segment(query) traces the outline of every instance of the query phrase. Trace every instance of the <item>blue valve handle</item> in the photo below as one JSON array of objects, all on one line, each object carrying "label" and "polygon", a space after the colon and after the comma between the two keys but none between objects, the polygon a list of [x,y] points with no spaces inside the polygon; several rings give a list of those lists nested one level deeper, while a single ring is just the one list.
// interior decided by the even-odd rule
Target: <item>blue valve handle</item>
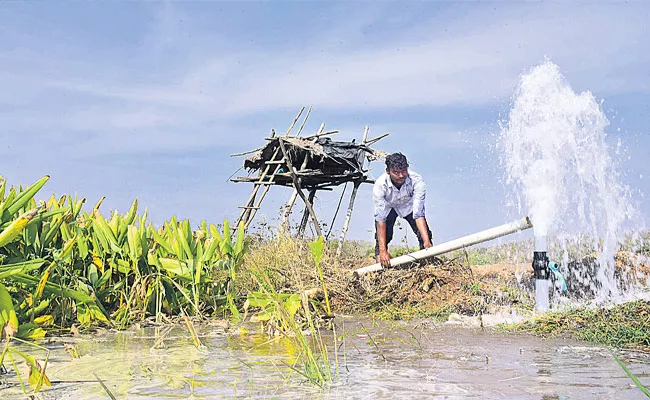
[{"label": "blue valve handle", "polygon": [[549,262],[548,266],[555,276],[561,283],[561,287],[562,291],[566,291],[567,287],[563,275],[558,271],[557,267],[557,263],[553,262]]}]

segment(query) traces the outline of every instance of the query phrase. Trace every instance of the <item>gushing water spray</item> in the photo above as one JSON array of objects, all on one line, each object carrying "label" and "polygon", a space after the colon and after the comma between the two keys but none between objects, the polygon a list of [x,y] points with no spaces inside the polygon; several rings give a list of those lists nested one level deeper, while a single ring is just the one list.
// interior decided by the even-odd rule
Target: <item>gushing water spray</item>
[{"label": "gushing water spray", "polygon": [[[576,94],[568,84],[555,64],[547,60],[521,77],[507,123],[502,124],[499,143],[508,183],[512,186],[520,209],[524,207],[533,224],[535,243],[533,262],[537,294],[537,309],[542,312],[549,308],[549,280],[548,236],[586,231],[594,239],[594,247],[599,250],[596,292],[600,288],[599,295],[607,297],[616,295],[617,289],[614,278],[614,258],[623,222],[631,217],[632,209],[628,201],[629,190],[618,182],[618,175],[609,153],[605,129],[609,123],[591,92]],[[570,271],[578,275],[582,271]]]}]

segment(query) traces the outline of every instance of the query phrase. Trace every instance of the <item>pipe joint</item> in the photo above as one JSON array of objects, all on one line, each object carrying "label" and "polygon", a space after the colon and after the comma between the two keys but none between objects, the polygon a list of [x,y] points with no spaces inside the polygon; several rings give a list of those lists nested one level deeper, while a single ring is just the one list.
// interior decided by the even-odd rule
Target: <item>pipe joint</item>
[{"label": "pipe joint", "polygon": [[549,259],[545,251],[535,251],[532,265],[534,272],[535,279],[542,279],[547,280],[550,278]]}]

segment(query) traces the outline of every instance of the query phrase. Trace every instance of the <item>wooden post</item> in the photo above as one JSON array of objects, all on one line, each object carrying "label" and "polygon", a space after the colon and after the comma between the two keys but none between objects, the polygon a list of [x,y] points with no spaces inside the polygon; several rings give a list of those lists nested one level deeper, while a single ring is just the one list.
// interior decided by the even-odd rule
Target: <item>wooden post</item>
[{"label": "wooden post", "polygon": [[[289,224],[288,224],[291,211],[297,197],[297,190],[294,188],[293,192],[288,202],[286,203],[284,213],[283,219],[281,225],[286,226],[289,230]],[[311,153],[307,151],[304,159],[300,169],[301,171],[305,169],[309,160]],[[326,123],[322,123],[317,132],[316,135],[321,134],[323,131]],[[302,130],[304,123],[303,123],[298,134],[299,135]],[[311,111],[311,106],[310,108],[306,118],[309,116],[309,112]]]},{"label": "wooden post", "polygon": [[336,254],[338,258],[340,256],[345,238],[349,225],[357,192],[361,183],[360,179],[354,182],[354,187],[350,197],[350,201],[346,215],[346,217],[339,241]]},{"label": "wooden post", "polygon": [[281,225],[286,226],[289,230],[289,226],[288,224],[291,211],[297,197],[297,191],[294,189],[290,198],[286,204],[285,203],[283,219]]},{"label": "wooden post", "polygon": [[322,234],[316,215],[314,211],[311,203],[305,196],[302,190],[299,179],[293,166],[291,160],[287,151],[284,145],[283,139],[280,138],[279,141],[281,150],[283,154],[288,168],[291,174],[295,189],[305,204],[313,220],[316,231],[318,236],[321,236]]},{"label": "wooden post", "polygon": [[[294,188],[293,192],[288,202],[286,203],[282,223],[282,225],[287,225],[288,228],[288,223],[291,211],[297,197],[297,190]],[[310,153],[306,152],[300,171],[304,170],[307,164],[310,157]]]},{"label": "wooden post", "polygon": [[[298,231],[298,236],[302,236],[305,232],[309,217],[309,215],[307,207],[304,209],[300,225]],[[311,190],[308,197],[309,201],[313,204],[314,198],[315,198],[316,190]]]}]

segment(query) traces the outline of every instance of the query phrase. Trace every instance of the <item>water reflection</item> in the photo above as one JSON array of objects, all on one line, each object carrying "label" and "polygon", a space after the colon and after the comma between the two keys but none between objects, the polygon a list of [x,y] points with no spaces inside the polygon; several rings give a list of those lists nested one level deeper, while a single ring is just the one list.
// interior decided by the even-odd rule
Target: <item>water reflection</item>
[{"label": "water reflection", "polygon": [[[507,398],[542,399],[644,398],[608,353],[601,348],[565,340],[543,340],[533,337],[484,332],[466,328],[395,323],[376,323],[360,320],[349,320],[337,327],[339,359],[336,366],[333,354],[334,339],[330,332],[322,336],[330,346],[330,355],[335,371],[334,383],[324,391],[308,384],[291,367],[299,355],[290,341],[281,337],[269,341],[265,336],[238,332],[225,333],[210,327],[197,327],[205,349],[196,349],[183,327],[139,330],[78,338],[64,338],[51,343],[52,355],[48,371],[54,387],[43,393],[43,399],[83,399],[106,398],[105,393],[94,377],[95,372],[117,397],[133,399],[168,398],[224,399],[231,398],[391,399],[396,398],[425,399],[437,396],[452,399],[480,398],[485,399]],[[650,382],[647,359],[630,359],[629,366],[647,386]],[[64,343],[75,344],[81,357],[73,360],[65,350]],[[0,398],[11,398],[18,388],[0,390]]]}]

